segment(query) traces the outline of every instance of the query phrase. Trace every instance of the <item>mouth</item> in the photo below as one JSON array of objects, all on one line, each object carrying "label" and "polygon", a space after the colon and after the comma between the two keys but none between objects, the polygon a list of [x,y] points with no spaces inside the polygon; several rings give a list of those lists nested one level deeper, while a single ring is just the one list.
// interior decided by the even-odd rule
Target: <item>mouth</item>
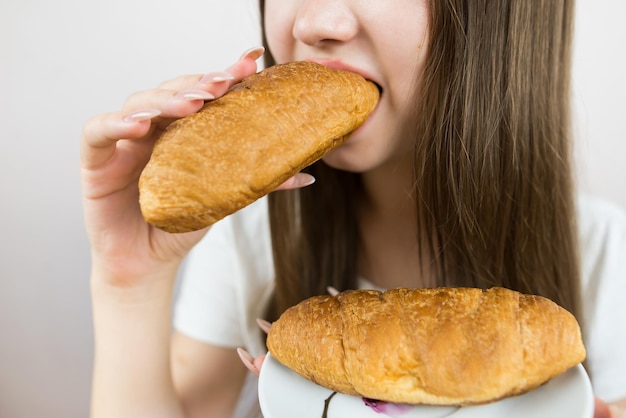
[{"label": "mouth", "polygon": [[338,60],[316,59],[308,59],[307,61],[315,62],[319,64],[324,65],[328,68],[338,70],[349,71],[360,75],[370,82],[374,84],[378,90],[381,97],[384,90],[381,84],[374,79],[371,74],[366,71],[356,67],[351,66],[343,62]]},{"label": "mouth", "polygon": [[378,83],[370,79],[366,79],[369,81],[373,83],[377,88],[379,92],[379,94],[381,97],[383,93],[383,89],[382,86]]}]

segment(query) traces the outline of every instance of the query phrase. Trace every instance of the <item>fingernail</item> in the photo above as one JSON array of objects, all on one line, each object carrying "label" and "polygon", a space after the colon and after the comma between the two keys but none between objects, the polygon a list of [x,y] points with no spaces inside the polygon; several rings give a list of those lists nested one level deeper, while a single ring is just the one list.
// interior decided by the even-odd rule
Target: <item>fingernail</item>
[{"label": "fingernail", "polygon": [[203,76],[200,81],[202,83],[216,83],[226,81],[234,80],[234,76],[231,74],[227,72],[210,72]]},{"label": "fingernail", "polygon": [[210,100],[215,99],[215,96],[205,91],[201,90],[183,90],[175,95],[175,99],[182,99],[190,101],[199,100]]},{"label": "fingernail", "polygon": [[237,352],[241,360],[246,367],[252,371],[257,371],[259,370],[255,367],[253,363],[254,359],[247,351],[242,348],[237,348]]},{"label": "fingernail", "polygon": [[299,173],[294,176],[294,180],[297,186],[299,187],[303,187],[308,186],[312,184],[316,181],[315,177],[310,174],[306,173]]},{"label": "fingernail", "polygon": [[261,319],[258,319],[256,320],[258,325],[265,333],[269,333],[272,325],[271,324],[271,323],[265,320]]},{"label": "fingernail", "polygon": [[136,111],[124,117],[124,122],[131,123],[141,122],[152,119],[160,115],[162,111],[155,109],[146,109],[144,110]]},{"label": "fingernail", "polygon": [[256,60],[261,57],[264,53],[266,49],[262,46],[258,46],[249,49],[242,54],[239,60],[242,60],[246,58],[250,58],[254,60]]},{"label": "fingernail", "polygon": [[331,286],[326,287],[328,294],[334,297],[338,295],[340,292],[335,288]]}]

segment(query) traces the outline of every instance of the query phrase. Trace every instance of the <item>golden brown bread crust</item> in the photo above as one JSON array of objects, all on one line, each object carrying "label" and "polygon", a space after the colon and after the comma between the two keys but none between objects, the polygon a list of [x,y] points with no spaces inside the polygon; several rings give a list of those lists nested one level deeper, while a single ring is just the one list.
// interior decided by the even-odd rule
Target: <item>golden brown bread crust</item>
[{"label": "golden brown bread crust", "polygon": [[395,289],[384,292],[372,291],[352,291],[333,296],[313,297],[289,309],[272,325],[267,341],[270,353],[280,362],[307,378],[329,389],[347,394],[398,403],[445,405],[465,405],[485,403],[532,390],[584,360],[586,355],[578,324],[573,315],[546,298],[528,295],[501,288],[485,290],[470,288],[437,288],[433,289]]},{"label": "golden brown bread crust", "polygon": [[293,62],[272,67],[251,76],[234,86],[226,95],[205,105],[201,111],[172,123],[156,143],[152,157],[142,173],[139,184],[141,210],[146,221],[168,232],[185,232],[203,228],[255,201],[339,145],[366,120],[377,104],[379,96],[377,87],[359,75],[350,72],[331,70],[324,66],[308,62]]}]

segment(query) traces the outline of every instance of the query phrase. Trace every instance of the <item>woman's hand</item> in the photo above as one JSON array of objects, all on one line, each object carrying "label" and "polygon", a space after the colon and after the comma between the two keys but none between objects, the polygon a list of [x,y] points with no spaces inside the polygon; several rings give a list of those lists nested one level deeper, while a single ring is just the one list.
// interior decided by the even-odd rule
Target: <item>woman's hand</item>
[{"label": "woman's hand", "polygon": [[[163,265],[171,265],[174,269],[191,248],[203,235],[206,230],[185,234],[169,234],[147,224],[142,217],[138,201],[138,179],[151,154],[154,142],[161,132],[173,121],[198,111],[206,101],[220,97],[234,84],[257,71],[256,61],[264,52],[262,47],[250,49],[233,65],[224,72],[184,76],[166,82],[154,89],[133,94],[128,98],[120,111],[99,115],[88,121],[84,127],[81,145],[81,174],[86,228],[91,242],[94,268],[104,273],[110,283],[122,286],[130,286],[136,283],[139,277],[148,277],[156,270],[162,271]],[[310,178],[300,175],[285,183],[281,188],[295,188],[310,182]]]},{"label": "woman's hand", "polygon": [[187,234],[169,234],[147,224],[142,217],[138,201],[138,181],[140,174],[150,157],[155,140],[172,121],[196,112],[203,106],[204,102],[222,96],[231,85],[256,72],[257,68],[256,61],[263,53],[263,48],[255,48],[248,51],[232,66],[225,72],[184,76],[162,83],[158,88],[133,94],[126,101],[122,110],[97,116],[88,121],[84,127],[81,144],[81,174],[86,228],[91,242],[94,268],[106,270],[106,276],[117,285],[129,286],[133,284],[134,278],[149,276],[151,272],[164,264],[177,265],[197,241],[201,238],[205,231],[199,231]]},{"label": "woman's hand", "polygon": [[[120,111],[95,116],[85,124],[81,144],[81,173],[85,222],[92,248],[92,300],[95,340],[95,354],[92,397],[92,417],[183,417],[185,413],[172,379],[170,343],[171,333],[171,309],[174,283],[180,262],[205,231],[182,234],[166,233],[146,223],[139,208],[138,179],[152,152],[154,143],[164,129],[173,121],[198,111],[206,101],[222,96],[234,84],[257,71],[256,61],[263,53],[263,48],[254,48],[245,53],[239,60],[224,72],[184,76],[165,82],[157,88],[131,95]],[[311,182],[310,176],[297,175],[279,188],[299,188]]]}]

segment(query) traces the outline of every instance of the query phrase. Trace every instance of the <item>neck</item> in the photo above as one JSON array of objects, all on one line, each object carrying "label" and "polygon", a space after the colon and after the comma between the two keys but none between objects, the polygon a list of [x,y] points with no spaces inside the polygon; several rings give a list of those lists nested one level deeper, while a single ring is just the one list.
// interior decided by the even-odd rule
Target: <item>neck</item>
[{"label": "neck", "polygon": [[411,161],[407,158],[402,158],[409,161],[397,161],[391,162],[372,171],[362,174],[363,193],[362,198],[362,209],[371,216],[393,222],[404,223],[415,218],[415,202],[412,187],[413,177]]},{"label": "neck", "polygon": [[428,272],[426,258],[420,254],[419,236],[416,219],[416,207],[412,185],[413,180],[412,162],[408,157],[403,161],[398,161],[362,175],[363,193],[358,215],[361,241],[361,248],[359,252],[359,273],[374,284],[383,288],[406,287],[422,287],[426,285],[425,276]]}]

